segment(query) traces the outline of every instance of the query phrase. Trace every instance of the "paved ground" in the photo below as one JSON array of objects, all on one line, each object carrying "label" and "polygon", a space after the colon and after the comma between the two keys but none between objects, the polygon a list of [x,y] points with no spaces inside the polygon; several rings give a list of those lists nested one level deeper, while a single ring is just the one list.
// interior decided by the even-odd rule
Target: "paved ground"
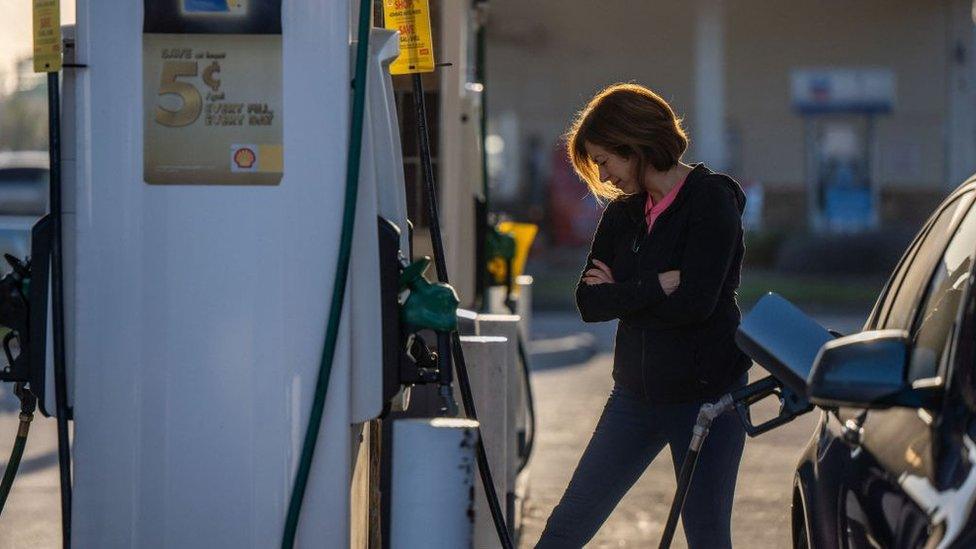
[{"label": "paved ground", "polygon": [[[38,548],[54,548],[60,546],[60,503],[57,458],[57,440],[55,419],[45,418],[38,411],[33,422],[21,465],[0,519],[0,549]],[[18,427],[19,403],[12,393],[12,385],[0,383],[0,471],[4,470]]]},{"label": "paved ground", "polygon": [[[539,436],[531,465],[531,493],[525,507],[520,547],[531,548],[538,539],[546,519],[565,488],[591,434],[610,390],[611,356],[603,352],[581,364],[545,368],[532,374],[539,425]],[[792,472],[801,450],[809,439],[820,414],[815,411],[783,427],[747,441],[736,494],[733,521],[733,541],[737,546],[753,548],[779,548],[789,546],[789,518]],[[674,476],[669,453],[664,451],[626,496],[588,547],[607,548],[656,546],[660,538],[675,488]],[[567,315],[536,315],[534,332],[548,336],[570,329],[588,329]],[[856,315],[819,315],[818,319],[826,326],[848,333],[858,330],[862,320]],[[605,351],[612,325],[593,327]],[[775,414],[776,404],[770,401],[763,404],[753,421]],[[683,534],[679,528],[673,547],[686,547]],[[762,376],[764,372],[754,367],[752,377]]]},{"label": "paved ground", "polygon": [[[533,331],[537,338],[556,338],[586,330],[594,336],[597,354],[580,363],[550,362],[533,374],[540,432],[531,468],[531,498],[526,504],[521,547],[532,547],[538,538],[545,521],[563,491],[598,418],[610,388],[610,350],[613,324],[583,325],[573,313],[536,314]],[[747,442],[736,495],[733,525],[734,542],[740,547],[775,548],[788,546],[791,473],[799,452],[809,438],[816,420],[816,411],[784,427]],[[55,421],[36,415],[21,469],[0,520],[0,549],[33,548],[55,548],[61,544]],[[656,547],[675,487],[669,453],[663,452],[620,504],[589,547]],[[1,384],[0,397],[0,469],[5,463],[17,426],[17,403],[6,384]],[[861,319],[854,315],[818,315],[824,325],[849,333],[858,329]],[[680,527],[673,546],[685,547]],[[569,353],[565,355],[588,357],[590,353]],[[775,406],[770,402],[766,408],[771,413]]]}]

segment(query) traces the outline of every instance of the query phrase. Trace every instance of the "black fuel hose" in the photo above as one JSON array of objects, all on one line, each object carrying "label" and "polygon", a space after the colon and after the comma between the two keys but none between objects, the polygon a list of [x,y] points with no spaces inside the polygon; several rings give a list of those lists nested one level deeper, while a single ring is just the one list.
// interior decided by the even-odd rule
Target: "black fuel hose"
[{"label": "black fuel hose", "polygon": [[70,444],[68,422],[71,413],[68,405],[65,348],[65,322],[63,274],[63,247],[61,185],[61,165],[59,72],[49,72],[47,82],[49,119],[49,203],[52,224],[51,257],[52,334],[54,359],[53,366],[55,394],[61,504],[62,544],[65,549],[69,549],[71,545],[72,498]]},{"label": "black fuel hose", "polygon": [[[437,194],[431,161],[426,120],[426,112],[421,75],[416,72],[413,76],[414,97],[417,114],[422,173],[428,205],[428,214],[435,267],[438,280],[449,285],[437,203]],[[514,548],[496,492],[479,426],[479,435],[476,447],[476,459],[491,515],[501,544],[504,549]],[[451,334],[452,352],[456,374],[466,416],[472,420],[477,421],[477,414],[468,376],[466,363],[458,333],[455,329]]]},{"label": "black fuel hose", "polygon": [[534,403],[534,396],[530,377],[530,364],[524,338],[520,331],[517,340],[523,383],[525,388],[528,432],[526,436],[525,443],[517,471],[521,473],[527,465],[533,452],[537,426],[536,414]]},{"label": "black fuel hose", "polygon": [[703,404],[699,411],[693,431],[688,450],[685,456],[678,476],[676,489],[663,534],[658,549],[669,549],[685,502],[701,449],[708,434],[712,422],[718,417],[733,408],[736,401],[731,393],[725,395],[715,402]]}]

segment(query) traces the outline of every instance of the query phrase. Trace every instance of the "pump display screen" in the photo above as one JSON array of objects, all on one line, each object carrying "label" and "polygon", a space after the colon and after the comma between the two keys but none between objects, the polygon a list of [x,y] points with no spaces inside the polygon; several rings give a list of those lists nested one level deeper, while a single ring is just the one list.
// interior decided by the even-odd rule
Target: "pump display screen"
[{"label": "pump display screen", "polygon": [[182,0],[182,10],[183,14],[213,14],[242,15],[246,14],[246,8],[247,4],[245,0]]},{"label": "pump display screen", "polygon": [[151,184],[240,185],[278,185],[283,173],[281,0],[145,0],[145,16],[143,29],[144,181]]}]

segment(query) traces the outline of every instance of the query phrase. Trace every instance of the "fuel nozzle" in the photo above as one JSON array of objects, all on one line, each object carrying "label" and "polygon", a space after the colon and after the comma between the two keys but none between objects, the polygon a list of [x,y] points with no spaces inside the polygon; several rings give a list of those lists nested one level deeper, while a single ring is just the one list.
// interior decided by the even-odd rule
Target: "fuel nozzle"
[{"label": "fuel nozzle", "polygon": [[[425,329],[433,330],[437,336],[437,353],[431,353],[436,358],[439,393],[442,401],[441,412],[449,416],[457,416],[458,407],[453,395],[452,385],[451,348],[451,333],[457,330],[457,311],[459,300],[455,290],[448,284],[437,282],[430,282],[424,275],[432,260],[426,256],[409,264],[404,264],[400,278],[399,287],[401,294],[410,291],[400,309],[401,320],[414,331]],[[416,360],[421,351],[412,354],[419,367],[421,362]],[[415,335],[414,342],[420,337]]]},{"label": "fuel nozzle", "polygon": [[0,278],[0,328],[5,328],[6,332],[0,341],[7,364],[0,371],[0,381],[17,382],[27,381],[29,361],[28,344],[30,309],[28,295],[30,279],[30,265],[9,254],[3,254],[12,271]]},{"label": "fuel nozzle", "polygon": [[513,280],[513,265],[517,247],[516,238],[510,234],[503,232],[496,227],[489,227],[486,237],[486,254],[488,261],[486,268],[491,275],[494,285],[505,285],[505,305],[510,310],[514,310],[515,304],[512,298]]},{"label": "fuel nozzle", "polygon": [[5,252],[4,258],[8,264],[12,269],[14,274],[22,281],[30,278],[30,264],[29,260],[26,262],[22,261],[18,258]]},{"label": "fuel nozzle", "polygon": [[401,372],[401,378],[412,383],[434,383],[439,381],[438,353],[430,349],[424,338],[419,334],[411,334],[408,339],[407,348],[407,355],[413,362],[412,367],[410,372]]},{"label": "fuel nozzle", "polygon": [[404,267],[401,273],[399,287],[401,292],[409,290],[409,295],[401,308],[401,319],[407,324],[419,329],[430,329],[436,332],[452,332],[457,330],[457,312],[459,300],[454,288],[444,283],[428,281],[424,275],[431,262],[430,258],[426,256]]}]

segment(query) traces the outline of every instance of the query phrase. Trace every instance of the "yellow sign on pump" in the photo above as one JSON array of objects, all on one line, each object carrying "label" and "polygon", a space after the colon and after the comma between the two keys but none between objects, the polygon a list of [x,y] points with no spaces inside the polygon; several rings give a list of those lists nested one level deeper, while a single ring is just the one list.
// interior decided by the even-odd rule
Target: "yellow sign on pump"
[{"label": "yellow sign on pump", "polygon": [[512,275],[513,291],[517,292],[519,289],[515,279],[523,273],[531,246],[538,232],[538,225],[527,223],[522,223],[510,221],[504,221],[497,224],[496,228],[500,232],[508,234],[514,238],[516,246],[515,253],[512,263]]},{"label": "yellow sign on pump", "polygon": [[433,72],[435,67],[430,19],[429,0],[383,0],[385,29],[400,31],[400,56],[390,65],[390,73],[396,75],[429,72]]},{"label": "yellow sign on pump", "polygon": [[59,72],[62,66],[60,16],[60,0],[33,0],[33,60],[34,72]]}]

